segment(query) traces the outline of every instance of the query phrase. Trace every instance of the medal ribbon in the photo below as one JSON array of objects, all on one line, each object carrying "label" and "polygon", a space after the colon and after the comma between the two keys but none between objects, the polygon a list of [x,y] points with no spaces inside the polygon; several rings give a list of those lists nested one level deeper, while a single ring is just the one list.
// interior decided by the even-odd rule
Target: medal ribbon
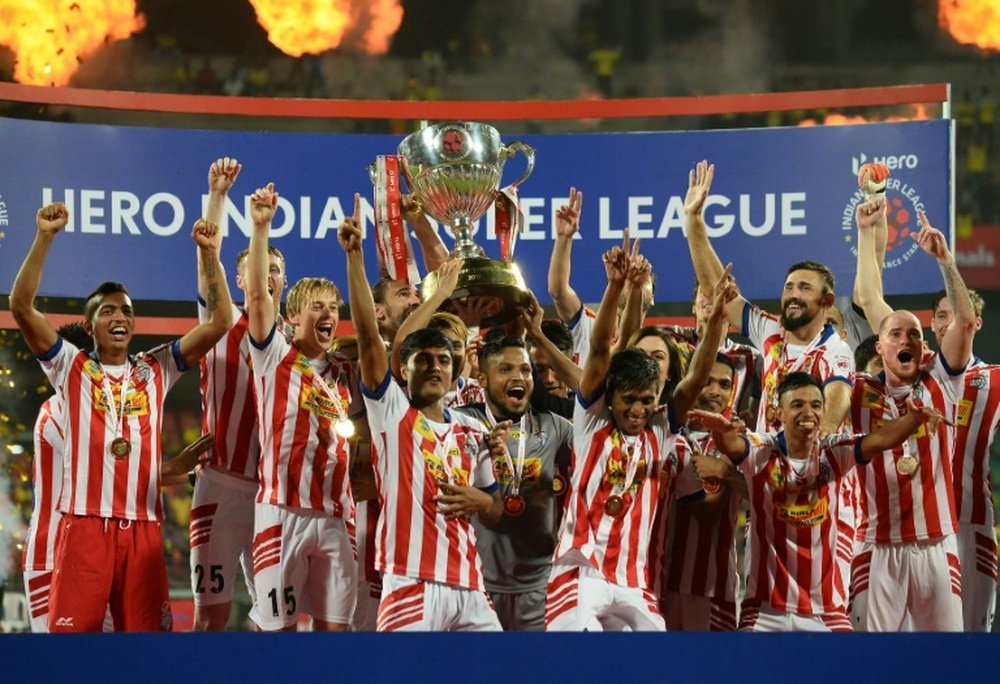
[{"label": "medal ribbon", "polygon": [[124,376],[122,380],[120,396],[120,402],[115,404],[113,389],[106,371],[103,364],[98,361],[101,366],[102,372],[102,389],[108,401],[110,411],[114,417],[115,423],[115,440],[123,436],[125,415],[125,408],[127,396],[127,390],[131,377],[131,367],[130,360],[126,357]]},{"label": "medal ribbon", "polygon": [[[321,373],[318,372],[310,365],[312,372],[314,384],[329,398],[334,405],[340,423],[348,423],[350,422],[338,392],[334,392],[324,380]],[[332,364],[328,363],[327,368],[328,370]]]},{"label": "medal ribbon", "polygon": [[[438,456],[450,484],[456,484],[454,473],[450,461],[450,452],[453,447],[457,447],[457,442],[454,433],[454,424],[449,424],[448,429],[443,438],[440,438],[428,422],[428,428],[435,438],[435,444],[434,453]],[[441,444],[444,444],[444,454],[442,455],[438,450]]]},{"label": "medal ribbon", "polygon": [[494,228],[500,247],[501,259],[506,262],[512,261],[518,234],[521,229],[523,222],[521,213],[519,209],[518,192],[516,186],[509,186],[496,192],[494,207],[495,217]]},{"label": "medal ribbon", "polygon": [[621,433],[618,433],[619,443],[615,445],[622,452],[622,443],[628,446],[628,462],[626,470],[626,478],[623,484],[622,493],[627,493],[633,482],[638,469],[638,465],[642,455],[645,453],[645,433],[634,439],[630,440],[626,439]]},{"label": "medal ribbon", "polygon": [[[527,411],[520,417],[519,430],[518,449],[516,467],[507,449],[504,454],[504,461],[513,477],[513,482],[511,490],[511,495],[518,496],[522,479],[526,452],[526,438],[528,430],[530,426]],[[488,402],[483,404],[489,421],[491,429],[496,427],[497,421],[490,408]]]},{"label": "medal ribbon", "polygon": [[412,284],[420,281],[413,255],[413,251],[409,236],[404,227],[402,214],[399,158],[395,155],[381,155],[376,158],[375,207],[380,265],[392,279],[405,281]]}]

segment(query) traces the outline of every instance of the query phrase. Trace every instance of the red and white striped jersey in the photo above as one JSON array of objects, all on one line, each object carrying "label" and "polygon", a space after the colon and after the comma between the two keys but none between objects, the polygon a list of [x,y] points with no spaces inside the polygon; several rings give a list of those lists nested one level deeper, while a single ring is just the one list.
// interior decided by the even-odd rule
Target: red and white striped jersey
[{"label": "red and white striped jersey", "polygon": [[456,587],[484,591],[483,574],[473,526],[467,518],[446,519],[434,498],[441,493],[439,483],[448,482],[492,492],[497,489],[490,455],[485,443],[486,427],[475,418],[445,409],[448,423],[432,422],[411,405],[405,393],[388,372],[381,384],[375,389],[362,388],[376,452],[373,458],[382,511],[378,519],[376,561],[378,569],[385,573],[436,582]]},{"label": "red and white striped jersey", "polygon": [[[131,357],[123,373],[108,372],[93,354],[88,354],[60,337],[50,350],[39,357],[43,370],[59,394],[62,407],[61,423],[65,440],[63,481],[58,507],[61,512],[84,516],[109,517],[144,521],[162,519],[162,503],[160,493],[161,442],[163,403],[167,392],[186,369],[180,353],[179,340]],[[108,448],[116,436],[116,406],[120,415],[120,435],[131,444],[131,454],[121,460],[112,456]]]},{"label": "red and white striped jersey", "polygon": [[458,386],[456,390],[449,390],[445,397],[445,407],[450,408],[455,408],[472,404],[484,404],[486,400],[485,392],[481,386],[475,379],[460,377],[458,381]]},{"label": "red and white striped jersey", "polygon": [[250,339],[250,346],[261,449],[257,502],[321,511],[338,518],[349,518],[354,515],[348,470],[349,464],[349,445],[346,439],[336,433],[335,426],[341,414],[351,415],[352,389],[357,387],[353,365],[345,356],[333,354],[315,362],[310,361],[274,327],[266,339],[260,342]]},{"label": "red and white striped jersey", "polygon": [[[688,446],[669,417],[669,408],[664,406],[654,413],[634,448],[638,450],[632,457],[612,419],[605,396],[601,394],[585,406],[577,396],[573,421],[574,460],[554,560],[580,560],[592,566],[610,582],[623,586],[652,589],[651,579],[659,568],[662,558],[653,542],[657,537],[655,525],[666,523],[657,515],[660,504],[669,497],[675,478],[689,462]],[[611,515],[606,509],[609,499],[616,496],[623,500],[621,515]]]},{"label": "red and white striped jersey", "polygon": [[854,371],[853,353],[846,343],[836,334],[832,326],[828,325],[807,345],[793,345],[785,342],[783,329],[778,318],[747,302],[743,311],[743,334],[760,350],[763,361],[761,376],[761,397],[756,428],[760,433],[775,433],[782,429],[777,416],[778,400],[777,389],[786,375],[794,371],[806,372],[820,379],[825,384],[834,381],[852,382]]},{"label": "red and white striped jersey", "polygon": [[[719,351],[727,356],[734,366],[733,387],[730,403],[735,412],[745,406],[753,384],[754,375],[760,354],[758,350],[748,345],[737,343],[727,337]],[[685,372],[699,340],[696,328],[672,325],[662,327],[676,344],[681,359],[682,373]]]},{"label": "red and white striped jersey", "polygon": [[956,506],[959,523],[995,526],[995,514],[989,463],[991,447],[1000,423],[1000,366],[979,364],[969,368],[966,374],[961,398],[958,403],[956,419],[956,439],[953,466]]},{"label": "red and white striped jersey", "polygon": [[[940,538],[958,530],[952,471],[955,430],[941,421],[935,433],[929,433],[926,425],[922,425],[907,442],[873,461],[869,467],[858,470],[858,495],[856,539],[878,543],[897,543]],[[886,386],[884,373],[878,376],[858,375],[854,385],[851,413],[855,432],[871,433],[905,411],[905,399],[910,396],[918,403],[932,406],[952,419],[962,391],[964,372],[952,375],[944,365],[940,356],[935,354],[929,367],[922,369],[915,385],[893,389]],[[897,468],[898,462],[907,453],[918,458],[918,470],[911,475],[901,474]]]},{"label": "red and white striped jersey", "polygon": [[56,506],[63,476],[63,435],[59,420],[58,395],[47,398],[40,408],[33,431],[34,450],[32,467],[33,471],[33,507],[22,555],[24,571],[53,571],[56,535],[61,516]]},{"label": "red and white striped jersey", "polygon": [[793,459],[788,456],[783,431],[776,435],[747,434],[747,454],[738,464],[747,480],[750,500],[750,519],[747,585],[744,601],[748,604],[768,603],[773,609],[803,615],[846,612],[847,583],[836,557],[841,480],[855,465],[860,456],[856,449],[861,436],[842,433],[817,444],[808,459]]},{"label": "red and white striped jersey", "polygon": [[[677,481],[677,495],[665,510],[669,510],[667,526],[664,590],[695,596],[702,596],[732,602],[736,600],[739,578],[739,570],[737,562],[736,527],[740,511],[746,508],[746,500],[723,483],[724,500],[720,502],[724,509],[711,525],[701,522],[692,511],[704,492],[702,481],[690,465],[682,471]],[[692,433],[684,435],[692,449],[713,457],[720,457],[708,433]],[[695,495],[681,496],[681,492],[694,491]]]},{"label": "red and white striped jersey", "polygon": [[[250,356],[250,348],[248,331],[249,319],[245,310],[233,305],[233,328],[200,360],[200,389],[202,408],[202,433],[213,433],[213,445],[211,453],[211,465],[246,478],[256,480],[260,453]],[[203,321],[208,314],[199,298],[199,318]]]},{"label": "red and white striped jersey", "polygon": [[567,323],[573,342],[573,360],[576,365],[583,369],[589,354],[593,327],[596,317],[596,313],[588,307],[581,305],[580,309],[571,321]]}]

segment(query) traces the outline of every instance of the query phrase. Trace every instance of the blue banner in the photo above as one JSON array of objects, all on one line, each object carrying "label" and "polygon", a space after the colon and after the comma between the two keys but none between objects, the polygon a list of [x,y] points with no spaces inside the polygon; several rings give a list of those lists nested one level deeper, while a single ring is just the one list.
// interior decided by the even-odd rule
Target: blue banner
[{"label": "blue banner", "polygon": [[[732,261],[743,293],[751,299],[777,299],[788,265],[807,258],[828,264],[838,278],[838,294],[850,294],[855,266],[854,208],[864,199],[856,185],[856,168],[866,161],[884,161],[893,172],[887,191],[891,212],[885,288],[887,294],[923,293],[940,289],[936,267],[909,236],[917,230],[916,209],[924,209],[932,223],[951,238],[950,125],[949,120],[847,126],[654,133],[527,135],[519,138],[536,149],[536,172],[520,187],[525,223],[515,257],[529,285],[544,303],[555,213],[573,185],[585,193],[579,240],[574,243],[571,283],[585,302],[598,302],[605,286],[600,253],[621,240],[621,228],[629,225],[657,272],[657,302],[688,301],[694,280],[684,233],[683,203],[689,170],[702,158],[716,163],[715,182],[704,213],[713,244],[723,262]],[[233,288],[234,255],[248,244],[248,197],[256,188],[274,180],[282,200],[272,228],[272,242],[286,254],[290,284],[302,276],[326,276],[345,287],[345,260],[336,239],[336,225],[351,211],[354,191],[364,198],[369,276],[376,278],[371,185],[366,167],[379,154],[394,153],[401,138],[388,136],[161,129],[0,119],[0,144],[4,169],[0,182],[0,287],[7,292],[35,234],[35,211],[46,202],[65,201],[72,218],[49,252],[40,294],[81,297],[102,279],[125,282],[136,299],[184,301],[196,296],[196,259],[189,229],[204,210],[209,163],[221,156],[237,157],[244,167],[227,205],[223,254]],[[477,241],[496,259],[499,253],[490,212],[479,223]],[[508,161],[503,180],[510,183],[524,170],[521,155]]]}]

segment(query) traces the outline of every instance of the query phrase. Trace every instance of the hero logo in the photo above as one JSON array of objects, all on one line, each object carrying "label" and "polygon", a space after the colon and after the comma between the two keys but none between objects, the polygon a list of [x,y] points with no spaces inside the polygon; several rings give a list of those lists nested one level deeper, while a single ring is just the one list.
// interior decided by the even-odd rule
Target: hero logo
[{"label": "hero logo", "polygon": [[870,159],[863,152],[857,157],[852,157],[852,172],[856,177],[861,166],[868,162],[879,163],[883,164],[891,171],[903,169],[914,169],[918,166],[919,160],[917,156],[913,154],[887,155],[880,157],[874,157]]},{"label": "hero logo", "polygon": [[[917,189],[907,183],[900,177],[894,176],[889,178],[886,185],[887,217],[887,239],[884,267],[888,269],[897,267],[910,260],[919,250],[919,244],[909,236],[919,230],[917,211],[924,211],[924,203]],[[853,255],[857,256],[855,215],[858,206],[867,199],[863,190],[856,189],[845,206],[842,215],[842,234]],[[916,154],[904,154],[869,158],[862,152],[858,157],[852,157],[852,172],[856,176],[861,165],[869,161],[885,164],[891,171],[915,169],[920,162]]]}]

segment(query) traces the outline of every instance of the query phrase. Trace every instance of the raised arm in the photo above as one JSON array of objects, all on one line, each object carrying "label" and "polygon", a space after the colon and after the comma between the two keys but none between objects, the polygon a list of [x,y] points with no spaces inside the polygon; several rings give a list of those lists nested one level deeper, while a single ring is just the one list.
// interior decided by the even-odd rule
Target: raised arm
[{"label": "raised arm", "polygon": [[[204,219],[211,223],[221,227],[224,220],[225,203],[228,192],[234,183],[242,168],[236,159],[225,157],[217,160],[211,164],[208,173],[208,198]],[[206,292],[203,272],[199,262],[198,277],[198,290],[200,298],[205,299]]]},{"label": "raised arm", "polygon": [[[686,234],[692,262],[699,285],[705,292],[712,289],[725,269],[713,248],[709,239],[703,217],[704,206],[709,194],[714,177],[714,165],[702,160],[689,173],[689,186],[685,199]],[[727,322],[739,331],[742,327],[742,314],[746,300],[738,295],[726,305]]]},{"label": "raised arm", "polygon": [[[747,449],[747,444],[744,435],[745,426],[740,418],[727,418],[720,414],[699,409],[691,409],[688,414],[689,419],[695,419],[699,421],[704,429],[712,433],[712,437],[716,447],[722,454],[731,459],[738,461],[742,459]],[[703,467],[699,467],[699,460],[694,460],[696,468],[700,477],[710,477],[715,476],[714,464],[705,463]]]},{"label": "raised arm", "polygon": [[391,368],[394,375],[399,376],[401,364],[399,353],[403,342],[408,335],[429,325],[432,317],[452,294],[457,285],[459,274],[464,263],[464,259],[452,259],[444,262],[438,270],[438,282],[436,290],[410,314],[400,327],[395,336],[391,356]]},{"label": "raised arm", "polygon": [[575,392],[579,389],[582,371],[573,361],[561,352],[543,332],[541,326],[544,316],[544,312],[534,295],[529,290],[530,305],[522,312],[521,316],[528,337],[535,346],[544,350],[552,365],[553,370],[557,378],[564,384]]},{"label": "raised arm", "polygon": [[[612,248],[604,254],[603,258],[608,282],[593,325],[589,351],[580,382],[580,394],[584,400],[591,400],[604,385],[611,357],[611,346],[617,318],[617,305],[626,281],[630,264],[629,243],[629,232],[627,227],[624,232],[623,244]],[[638,248],[633,246],[633,252]]]},{"label": "raised arm", "polygon": [[55,329],[44,315],[34,307],[34,300],[40,285],[43,267],[50,246],[55,237],[67,224],[69,216],[66,206],[62,203],[52,203],[39,209],[36,215],[36,236],[14,280],[9,299],[12,314],[30,350],[37,355],[44,354],[56,343],[58,336]]},{"label": "raised arm", "polygon": [[352,321],[356,331],[359,356],[359,365],[362,383],[366,388],[373,389],[379,386],[385,378],[388,368],[388,357],[384,342],[379,333],[374,301],[372,296],[365,269],[361,238],[360,195],[355,193],[354,214],[344,220],[338,230],[338,240],[347,257],[347,266],[349,301]]},{"label": "raised arm", "polygon": [[186,366],[190,367],[194,365],[229,331],[233,324],[232,301],[224,270],[220,262],[221,230],[217,225],[200,218],[194,225],[192,236],[198,246],[199,272],[203,275],[205,291],[204,295],[206,320],[193,328],[180,339],[180,352]]},{"label": "raised arm", "polygon": [[268,292],[268,278],[269,268],[268,245],[271,222],[277,206],[278,194],[274,189],[274,183],[269,183],[266,187],[258,188],[250,198],[252,224],[249,249],[247,257],[244,288],[246,300],[245,304],[249,318],[249,332],[252,340],[262,342],[267,338],[275,324],[277,314],[272,297]]},{"label": "raised arm", "polygon": [[931,225],[923,211],[918,211],[922,227],[914,237],[924,251],[937,260],[944,281],[946,293],[954,312],[954,319],[945,332],[941,341],[941,353],[948,367],[954,369],[964,368],[970,361],[977,320],[973,304],[966,285],[958,270],[953,256],[942,233]]},{"label": "raised arm", "polygon": [[886,302],[883,295],[882,272],[882,265],[884,258],[884,241],[880,257],[878,244],[879,234],[886,232],[886,204],[885,195],[875,195],[856,208],[856,223],[858,230],[857,261],[853,300],[863,309],[867,320],[873,331],[878,331],[882,322],[893,310]]},{"label": "raised arm", "polygon": [[414,197],[408,195],[403,197],[402,204],[403,217],[411,226],[420,245],[424,261],[425,271],[429,273],[438,269],[449,257],[449,251],[438,233],[430,223],[425,214],[421,203]]},{"label": "raised arm", "polygon": [[626,298],[624,310],[620,320],[617,332],[617,340],[612,353],[625,349],[631,336],[642,327],[645,316],[644,287],[652,277],[651,265],[643,255],[637,254],[630,264],[629,269],[629,275],[624,289]]},{"label": "raised arm", "polygon": [[679,423],[685,423],[688,412],[695,404],[698,396],[709,379],[717,355],[719,351],[718,342],[722,337],[723,331],[728,325],[726,307],[727,303],[738,296],[735,284],[729,276],[733,265],[729,264],[724,270],[713,291],[712,311],[706,323],[705,331],[701,336],[689,362],[686,374],[675,387],[672,399],[674,416]]},{"label": "raised arm", "polygon": [[568,323],[575,317],[582,307],[582,302],[570,283],[572,243],[579,229],[579,221],[583,198],[583,194],[571,186],[568,202],[557,209],[555,226],[556,230],[556,238],[553,245],[548,275],[548,290],[558,315],[563,321]]}]

